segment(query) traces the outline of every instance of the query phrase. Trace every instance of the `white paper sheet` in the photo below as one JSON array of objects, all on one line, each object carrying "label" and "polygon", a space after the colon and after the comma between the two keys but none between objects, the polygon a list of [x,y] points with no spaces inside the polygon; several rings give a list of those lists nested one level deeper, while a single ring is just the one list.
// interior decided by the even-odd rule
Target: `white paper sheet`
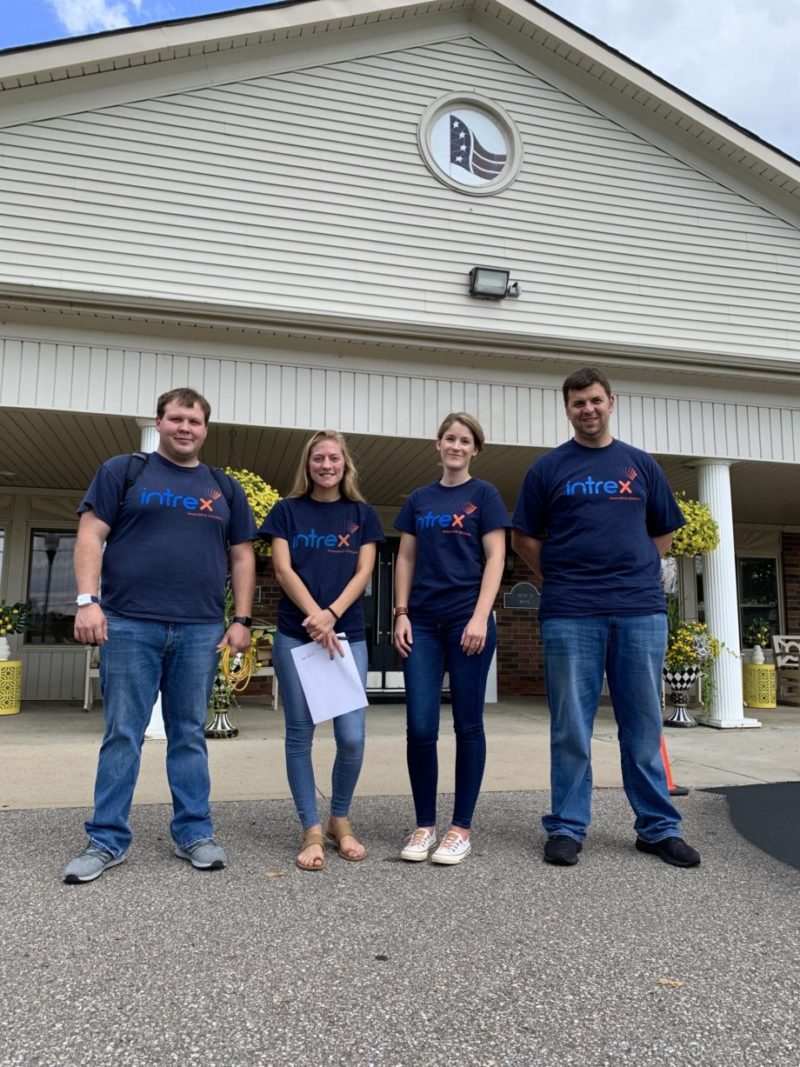
[{"label": "white paper sheet", "polygon": [[313,641],[291,650],[302,688],[314,723],[319,723],[364,707],[368,702],[351,649],[344,635],[338,635],[344,652],[344,657],[335,652],[332,660],[326,648]]}]

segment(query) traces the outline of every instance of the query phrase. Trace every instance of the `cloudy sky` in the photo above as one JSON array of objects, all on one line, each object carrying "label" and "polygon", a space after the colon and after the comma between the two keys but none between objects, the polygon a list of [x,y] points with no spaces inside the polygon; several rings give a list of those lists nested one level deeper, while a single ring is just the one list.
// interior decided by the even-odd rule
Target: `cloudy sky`
[{"label": "cloudy sky", "polygon": [[[678,87],[793,156],[800,159],[800,0],[547,0],[550,9],[606,42]],[[233,9],[244,4],[227,0],[0,0],[0,49],[139,24]]]}]

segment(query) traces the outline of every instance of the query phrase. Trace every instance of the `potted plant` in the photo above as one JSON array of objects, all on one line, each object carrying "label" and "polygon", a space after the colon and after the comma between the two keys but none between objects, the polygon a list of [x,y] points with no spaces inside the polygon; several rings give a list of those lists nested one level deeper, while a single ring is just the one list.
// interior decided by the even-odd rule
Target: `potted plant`
[{"label": "potted plant", "polygon": [[746,628],[744,642],[746,647],[754,650],[757,645],[763,650],[769,647],[772,634],[771,627],[769,620],[763,617],[755,617]]},{"label": "potted plant", "polygon": [[22,633],[29,628],[31,621],[31,605],[25,602],[19,602],[9,605],[4,600],[0,604],[0,660],[10,660],[11,650],[8,640],[8,635],[16,633]]},{"label": "potted plant", "polygon": [[720,653],[720,643],[709,631],[706,624],[693,620],[681,620],[672,617],[663,672],[664,678],[671,691],[670,700],[674,710],[664,725],[690,727],[698,724],[686,711],[688,701],[687,690],[701,677],[704,704],[708,710],[713,701],[713,683],[712,670],[713,662]]},{"label": "potted plant", "polygon": [[28,603],[20,602],[9,605],[4,600],[0,604],[0,715],[18,714],[21,707],[22,679],[22,664],[17,660],[11,660],[11,649],[8,639],[9,634],[22,633],[31,625],[31,607]]},{"label": "potted plant", "polygon": [[678,557],[703,555],[711,552],[718,547],[720,538],[718,525],[707,504],[687,498],[683,492],[676,492],[675,497],[685,520],[685,525],[674,532],[669,555]]}]

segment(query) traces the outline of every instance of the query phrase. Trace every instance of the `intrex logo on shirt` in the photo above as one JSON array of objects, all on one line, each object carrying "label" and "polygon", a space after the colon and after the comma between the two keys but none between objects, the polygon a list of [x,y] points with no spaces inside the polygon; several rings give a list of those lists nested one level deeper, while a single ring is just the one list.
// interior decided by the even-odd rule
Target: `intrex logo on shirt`
[{"label": "intrex logo on shirt", "polygon": [[637,500],[641,498],[633,490],[633,484],[639,473],[633,468],[628,468],[623,471],[623,477],[615,480],[609,479],[605,480],[593,478],[587,475],[583,481],[566,481],[565,486],[565,495],[570,496],[604,496],[619,500]]},{"label": "intrex logo on shirt", "polygon": [[350,521],[346,527],[346,533],[331,533],[327,534],[319,533],[313,527],[308,531],[295,533],[292,539],[291,548],[297,548],[326,549],[330,551],[357,551],[350,546],[350,537],[359,530],[359,525]]},{"label": "intrex logo on shirt", "polygon": [[197,497],[173,493],[170,488],[160,491],[151,491],[143,488],[140,494],[139,502],[142,506],[151,507],[183,509],[194,517],[212,518],[222,522],[222,516],[215,513],[215,504],[223,497],[219,489],[203,489],[204,495]]},{"label": "intrex logo on shirt", "polygon": [[474,514],[477,510],[477,505],[468,501],[465,503],[457,505],[456,514],[451,512],[438,514],[434,513],[430,510],[426,513],[416,517],[416,526],[418,530],[437,528],[441,528],[447,533],[458,533],[472,537],[471,533],[464,528],[464,521],[467,516]]}]

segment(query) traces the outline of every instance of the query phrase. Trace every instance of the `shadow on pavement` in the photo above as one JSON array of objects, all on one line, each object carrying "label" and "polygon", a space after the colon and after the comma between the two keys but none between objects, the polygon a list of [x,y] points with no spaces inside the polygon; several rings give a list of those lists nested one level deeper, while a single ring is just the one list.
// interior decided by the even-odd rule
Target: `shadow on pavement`
[{"label": "shadow on pavement", "polygon": [[800,782],[784,782],[730,787],[712,788],[704,791],[722,795],[727,799],[730,819],[735,829],[749,842],[779,861],[800,869],[800,822],[797,817],[800,810]]}]

